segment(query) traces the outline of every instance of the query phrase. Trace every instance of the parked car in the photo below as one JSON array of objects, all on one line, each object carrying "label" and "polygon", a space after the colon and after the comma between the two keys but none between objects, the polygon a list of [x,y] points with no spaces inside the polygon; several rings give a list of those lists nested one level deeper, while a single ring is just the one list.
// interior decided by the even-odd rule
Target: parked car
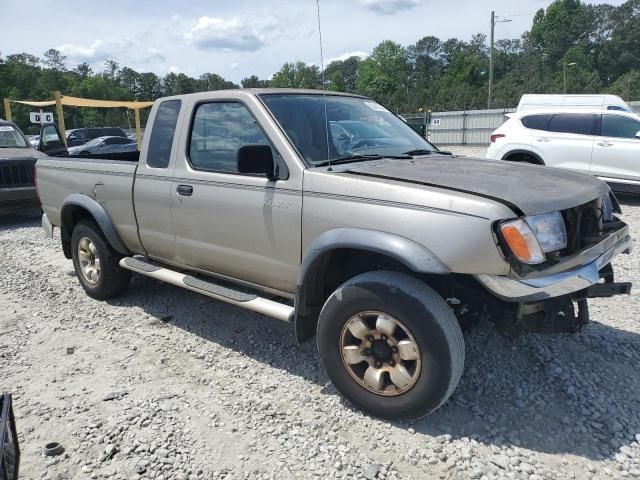
[{"label": "parked car", "polygon": [[609,183],[615,191],[626,192],[640,192],[640,116],[628,112],[605,110],[583,110],[555,109],[548,111],[524,111],[509,115],[509,119],[491,134],[491,143],[487,152],[487,158],[529,163],[575,170],[597,176]]},{"label": "parked car", "polygon": [[93,139],[82,145],[68,148],[68,153],[72,156],[79,155],[112,154],[110,153],[131,152],[137,150],[137,143],[127,137],[111,136],[104,136]]},{"label": "parked car", "polygon": [[[310,90],[258,89],[208,92],[164,98],[153,104],[139,162],[112,162],[101,159],[42,159],[36,163],[44,229],[50,237],[60,227],[62,251],[72,260],[79,282],[91,298],[106,299],[126,291],[132,271],[293,324],[299,341],[316,336],[320,359],[331,381],[354,405],[384,418],[415,418],[437,410],[455,390],[464,368],[465,350],[461,326],[488,315],[505,331],[575,332],[588,321],[587,299],[629,293],[630,283],[615,283],[611,259],[633,247],[628,226],[615,215],[621,210],[606,184],[594,177],[570,171],[453,156],[441,152],[381,105],[360,96]],[[398,146],[353,144],[348,152],[339,153],[329,122],[364,119],[380,129]]]},{"label": "parked car", "polygon": [[623,100],[619,96],[608,94],[526,94],[522,96],[517,108],[518,112],[526,110],[534,110],[560,108],[617,110],[620,111],[633,112],[632,108]]},{"label": "parked car", "polygon": [[27,138],[30,144],[33,148],[38,148],[40,137],[40,135],[28,135]]},{"label": "parked car", "polygon": [[34,207],[38,205],[38,199],[34,182],[34,166],[38,158],[46,157],[46,155],[33,148],[22,132],[14,123],[0,120],[0,212],[12,211],[16,209]]},{"label": "parked car", "polygon": [[95,138],[106,136],[110,136],[127,137],[127,136],[123,129],[115,127],[95,127],[91,128],[82,128],[67,130],[66,133],[66,143],[68,147],[82,145]]}]

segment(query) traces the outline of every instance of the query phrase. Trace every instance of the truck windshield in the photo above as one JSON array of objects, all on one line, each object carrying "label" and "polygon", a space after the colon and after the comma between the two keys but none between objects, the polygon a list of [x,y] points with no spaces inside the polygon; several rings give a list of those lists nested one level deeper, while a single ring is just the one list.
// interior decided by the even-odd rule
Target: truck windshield
[{"label": "truck windshield", "polygon": [[325,96],[316,94],[262,94],[261,98],[274,116],[309,166],[323,165],[330,161],[347,162],[352,156],[354,161],[361,161],[367,156],[373,159],[390,156],[405,158],[412,158],[402,154],[410,152],[428,153],[437,149],[384,107],[369,99],[327,94],[326,99],[327,122],[325,122]]},{"label": "truck windshield", "polygon": [[27,141],[23,135],[12,125],[0,125],[0,148],[27,148]]}]

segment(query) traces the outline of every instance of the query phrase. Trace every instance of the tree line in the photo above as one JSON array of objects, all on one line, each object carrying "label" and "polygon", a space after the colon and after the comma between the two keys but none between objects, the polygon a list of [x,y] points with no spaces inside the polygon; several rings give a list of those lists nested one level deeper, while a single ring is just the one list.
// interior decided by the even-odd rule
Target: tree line
[{"label": "tree line", "polygon": [[[57,49],[49,49],[41,58],[28,53],[0,56],[0,96],[15,99],[51,99],[53,90],[60,90],[63,94],[98,99],[129,100],[151,100],[163,96],[210,90],[259,87],[307,88],[316,89],[324,88],[369,96],[396,112],[414,112],[422,108],[437,111],[487,108],[489,51],[486,35],[477,33],[468,41],[425,36],[406,47],[390,40],[382,41],[365,60],[356,56],[328,63],[323,73],[318,66],[301,62],[288,62],[268,80],[254,75],[244,78],[237,84],[214,73],[205,73],[196,78],[180,73],[169,73],[161,77],[151,72],[138,72],[109,59],[98,73],[86,63],[68,69],[65,56]],[[492,108],[514,107],[523,93],[562,93],[565,73],[568,93],[614,93],[626,99],[640,99],[640,0],[629,0],[617,7],[605,4],[593,5],[576,0],[557,0],[545,9],[541,9],[534,15],[531,28],[518,39],[497,40],[494,51],[494,83]],[[64,108],[67,127],[110,125],[129,126],[133,119],[121,109]],[[15,106],[14,119],[23,127],[28,126],[28,112],[32,107]]]}]

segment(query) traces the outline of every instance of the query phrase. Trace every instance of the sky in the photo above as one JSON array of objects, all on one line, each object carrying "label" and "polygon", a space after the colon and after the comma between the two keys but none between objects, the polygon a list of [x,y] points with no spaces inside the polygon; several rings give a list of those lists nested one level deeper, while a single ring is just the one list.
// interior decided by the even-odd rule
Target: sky
[{"label": "sky", "polygon": [[[216,73],[235,83],[252,74],[268,79],[288,60],[320,65],[316,0],[135,0],[110,0],[106,2],[67,0],[52,2],[48,0],[0,0],[0,15],[3,33],[0,42],[0,56],[24,52],[40,56],[49,48],[58,48],[67,58],[67,65],[72,68],[79,63],[86,62],[99,72],[107,59],[141,72],[150,71],[163,75],[171,71],[196,76],[206,72]],[[426,35],[467,40],[475,33],[489,33],[491,9],[502,19],[510,18],[510,22],[496,24],[496,39],[516,38],[529,29],[535,12],[552,2],[541,0],[447,0],[319,0],[325,64],[354,54],[365,58],[380,41],[389,39],[407,46]],[[622,0],[596,1],[590,3],[622,4]]]}]

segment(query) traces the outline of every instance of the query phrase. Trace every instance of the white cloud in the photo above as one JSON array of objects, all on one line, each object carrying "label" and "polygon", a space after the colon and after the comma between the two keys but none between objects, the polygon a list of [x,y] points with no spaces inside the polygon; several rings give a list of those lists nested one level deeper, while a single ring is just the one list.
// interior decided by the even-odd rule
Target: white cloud
[{"label": "white cloud", "polygon": [[168,69],[168,73],[172,73],[176,74],[180,73],[180,69],[176,66],[172,66]]},{"label": "white cloud", "polygon": [[149,47],[146,52],[145,59],[146,61],[159,60],[165,61],[165,57],[163,53],[158,49],[153,47]]},{"label": "white cloud", "polygon": [[361,58],[359,59],[364,59],[369,56],[369,54],[365,52],[361,51],[353,51],[351,52],[346,52],[338,56],[330,58],[325,62],[327,65],[335,61],[343,61],[351,57],[355,56]]},{"label": "white cloud", "polygon": [[238,62],[234,62],[230,64],[229,68],[232,70],[236,70],[238,68],[239,64]]},{"label": "white cloud", "polygon": [[129,49],[133,46],[133,42],[128,38],[116,39],[96,40],[88,46],[78,45],[69,43],[58,46],[57,49],[73,63],[79,63],[86,62],[90,64],[100,63],[113,58],[124,51]]},{"label": "white cloud", "polygon": [[377,13],[388,15],[394,14],[402,11],[411,9],[420,4],[420,0],[357,0],[361,5]]},{"label": "white cloud", "polygon": [[71,64],[79,64],[85,62],[93,66],[100,66],[107,60],[114,60],[127,63],[130,62],[142,65],[165,60],[165,57],[162,51],[154,47],[143,49],[135,42],[129,38],[126,37],[122,38],[112,38],[101,40],[95,40],[89,46],[68,43],[56,47],[64,55]]},{"label": "white cloud", "polygon": [[184,36],[187,42],[201,49],[217,49],[227,51],[254,51],[259,49],[264,43],[264,35],[251,26],[235,18],[227,20],[213,17],[201,16],[197,22]]}]

